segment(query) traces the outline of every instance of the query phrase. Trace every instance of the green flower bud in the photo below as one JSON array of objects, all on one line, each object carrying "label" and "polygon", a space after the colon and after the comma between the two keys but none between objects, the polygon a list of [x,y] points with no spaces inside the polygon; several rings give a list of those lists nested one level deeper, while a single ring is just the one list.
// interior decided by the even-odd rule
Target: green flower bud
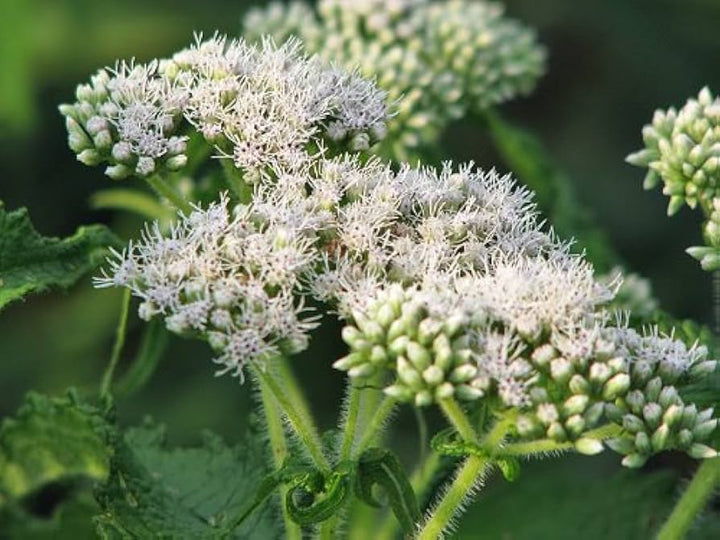
[{"label": "green flower bud", "polygon": [[669,427],[665,424],[661,424],[657,429],[651,436],[651,442],[652,448],[654,452],[659,452],[666,449],[670,431]]},{"label": "green flower bud", "polygon": [[647,460],[647,456],[636,453],[634,453],[626,456],[622,461],[622,465],[629,468],[640,468],[645,464]]},{"label": "green flower bud", "polygon": [[574,438],[578,436],[585,430],[586,424],[584,419],[580,414],[576,414],[569,417],[565,422],[565,427],[567,432]]},{"label": "green flower bud", "polygon": [[582,454],[589,455],[594,455],[598,454],[602,452],[604,448],[602,442],[595,439],[587,438],[580,438],[575,443],[575,447],[578,452]]},{"label": "green flower bud", "polygon": [[563,442],[567,440],[567,434],[562,426],[559,422],[553,422],[549,427],[547,431],[547,437],[558,442]]},{"label": "green flower bud", "polygon": [[657,401],[660,395],[660,393],[663,387],[662,381],[659,377],[655,377],[648,382],[645,388],[645,396],[647,401]]},{"label": "green flower bud", "polygon": [[690,447],[687,453],[695,459],[705,459],[714,458],[718,456],[718,452],[712,448],[706,445],[698,443],[693,443]]},{"label": "green flower bud", "polygon": [[659,425],[660,421],[663,411],[662,407],[656,403],[649,403],[643,407],[643,416],[647,424],[651,429],[655,429]]},{"label": "green flower bud", "polygon": [[590,398],[586,395],[575,395],[570,398],[564,402],[563,407],[563,412],[568,416],[576,414],[580,414],[584,412],[588,405]]},{"label": "green flower bud", "polygon": [[635,445],[638,451],[642,454],[651,454],[652,450],[650,439],[645,431],[641,431],[636,433],[635,440]]},{"label": "green flower bud", "polygon": [[623,394],[629,389],[631,381],[629,375],[625,373],[619,373],[606,382],[603,388],[603,398],[609,401]]},{"label": "green flower bud", "polygon": [[617,453],[625,455],[632,454],[635,450],[634,438],[624,437],[618,437],[614,438],[605,440],[605,444],[610,448]]},{"label": "green flower bud", "polygon": [[622,421],[623,428],[632,433],[636,433],[644,430],[645,428],[644,422],[636,416],[631,414],[627,414],[623,416]]},{"label": "green flower bud", "polygon": [[430,366],[432,358],[429,352],[422,346],[415,342],[411,341],[407,343],[406,350],[406,356],[416,369],[423,370]]}]

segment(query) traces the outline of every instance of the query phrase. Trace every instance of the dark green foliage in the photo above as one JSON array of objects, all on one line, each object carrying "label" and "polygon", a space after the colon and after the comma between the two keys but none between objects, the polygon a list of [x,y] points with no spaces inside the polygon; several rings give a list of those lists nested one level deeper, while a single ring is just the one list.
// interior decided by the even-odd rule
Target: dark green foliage
[{"label": "dark green foliage", "polygon": [[28,394],[25,403],[14,417],[5,419],[0,430],[0,507],[9,502],[15,501],[32,494],[48,484],[78,478],[85,478],[94,481],[105,481],[110,471],[110,457],[113,451],[109,443],[111,429],[98,409],[80,402],[72,391],[67,396],[62,398],[51,398],[34,393]]},{"label": "dark green foliage", "polygon": [[96,519],[98,533],[104,538],[215,538],[219,537],[272,539],[281,536],[280,526],[269,505],[262,505],[231,531],[231,525],[255,499],[257,489],[267,471],[265,466],[264,443],[260,435],[252,434],[243,444],[230,448],[217,436],[206,432],[202,445],[195,448],[167,448],[164,427],[149,423],[143,427],[129,429],[118,443],[108,482],[97,490],[96,496],[103,511]]},{"label": "dark green foliage", "polygon": [[104,226],[94,225],[79,228],[73,236],[65,239],[43,237],[34,229],[26,209],[22,208],[8,213],[0,203],[0,308],[31,293],[42,292],[52,287],[66,288],[74,284],[78,279],[97,266],[107,255],[109,246],[119,246],[119,239]]}]

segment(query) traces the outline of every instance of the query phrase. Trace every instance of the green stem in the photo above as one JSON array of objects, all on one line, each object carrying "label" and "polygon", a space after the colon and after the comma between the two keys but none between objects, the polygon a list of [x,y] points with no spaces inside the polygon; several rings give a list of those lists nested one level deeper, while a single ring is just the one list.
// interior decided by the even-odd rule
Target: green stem
[{"label": "green stem", "polygon": [[193,209],[189,202],[173,187],[169,184],[160,176],[156,174],[147,178],[146,180],[152,189],[160,196],[166,199],[174,206],[188,216]]},{"label": "green stem", "polygon": [[468,417],[454,398],[449,398],[438,401],[443,412],[451,424],[461,436],[465,440],[469,442],[477,442],[477,436],[473,427]]},{"label": "green stem", "polygon": [[[542,439],[533,441],[512,443],[504,445],[495,452],[496,455],[510,457],[519,457],[552,452],[560,452],[575,449],[574,442],[560,442],[550,439]],[[607,424],[584,433],[583,438],[595,439],[600,441],[617,436],[621,433],[622,428],[616,424]]]},{"label": "green stem", "polygon": [[462,509],[464,500],[472,494],[477,483],[481,479],[483,472],[490,466],[487,458],[469,455],[458,470],[453,480],[439,502],[435,505],[430,516],[426,520],[415,540],[435,540],[441,537],[453,519]]},{"label": "green stem", "polygon": [[384,396],[371,421],[362,436],[360,443],[357,447],[355,454],[359,455],[365,450],[373,444],[385,425],[388,418],[393,411],[396,405],[396,400],[388,396]]},{"label": "green stem", "polygon": [[269,370],[254,367],[253,371],[262,383],[266,384],[280,406],[282,413],[287,419],[300,440],[304,445],[315,466],[324,473],[328,473],[330,469],[328,461],[322,451],[322,444],[317,429],[311,416],[307,414],[302,405],[292,398],[292,393],[286,391],[285,385],[278,380]]},{"label": "green stem", "polygon": [[131,290],[126,288],[122,296],[120,315],[116,333],[115,340],[108,365],[105,370],[102,377],[100,389],[100,394],[101,398],[105,398],[109,396],[113,376],[121,355],[125,340],[130,301],[131,299]]},{"label": "green stem", "polygon": [[685,537],[694,520],[706,505],[707,501],[720,482],[720,458],[704,460],[698,469],[695,475],[660,531],[657,540],[677,540]]},{"label": "green stem", "polygon": [[155,318],[146,325],[143,336],[137,356],[130,368],[125,372],[120,380],[115,384],[115,395],[124,397],[133,394],[143,387],[150,379],[154,373],[160,360],[167,348],[169,340],[169,333],[165,328],[164,323]]},{"label": "green stem", "polygon": [[[265,382],[261,381],[260,387],[262,403],[265,415],[269,438],[272,450],[275,470],[279,470],[284,465],[285,461],[289,454],[281,413],[275,401],[271,390]],[[299,525],[292,520],[284,501],[289,488],[283,485],[280,490],[280,503],[282,510],[286,533],[286,537],[290,540],[302,540],[302,531]]]},{"label": "green stem", "polygon": [[347,404],[344,415],[343,426],[343,440],[340,453],[340,462],[349,459],[352,451],[353,442],[355,441],[358,424],[358,420],[360,409],[361,391],[355,387],[349,380],[346,400]]}]

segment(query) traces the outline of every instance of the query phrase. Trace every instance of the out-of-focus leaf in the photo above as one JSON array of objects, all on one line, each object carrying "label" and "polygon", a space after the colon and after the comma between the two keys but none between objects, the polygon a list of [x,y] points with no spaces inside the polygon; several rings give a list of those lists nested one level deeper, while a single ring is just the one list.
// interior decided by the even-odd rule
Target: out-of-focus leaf
[{"label": "out-of-focus leaf", "polygon": [[590,540],[651,538],[669,513],[677,497],[679,484],[675,473],[668,470],[655,472],[622,470],[611,473],[598,471],[604,466],[596,460],[576,459],[527,465],[527,473],[513,483],[498,482],[479,495],[477,502],[468,509],[456,538],[461,539],[477,538],[480,530],[482,539],[493,540],[550,540]]},{"label": "out-of-focus leaf", "polygon": [[263,437],[256,434],[249,436],[245,442],[233,448],[228,447],[216,436],[206,432],[202,446],[194,448],[167,448],[164,427],[157,425],[149,424],[143,427],[128,430],[116,449],[109,480],[96,493],[103,512],[96,517],[97,530],[103,538],[135,538],[156,537],[179,538],[216,538],[227,534],[231,538],[255,538],[272,539],[281,536],[281,520],[276,519],[269,504],[263,504],[233,530],[229,530],[231,524],[255,499],[257,491],[267,471]]},{"label": "out-of-focus leaf", "polygon": [[89,405],[81,403],[72,391],[64,398],[52,398],[34,393],[28,394],[25,403],[14,417],[5,419],[0,428],[0,506],[10,501],[14,501],[33,493],[45,485],[72,478],[83,477],[95,481],[103,481],[108,477],[112,450],[109,444],[109,427],[100,411]]},{"label": "out-of-focus leaf", "polygon": [[4,509],[0,516],[0,529],[3,533],[3,538],[23,540],[76,540],[94,538],[94,533],[92,517],[98,513],[99,509],[89,491],[82,491],[73,498],[60,504],[49,517],[42,517],[31,514],[18,507]]},{"label": "out-of-focus leaf", "polygon": [[42,236],[34,229],[26,209],[22,208],[8,213],[0,204],[0,308],[31,293],[41,292],[53,287],[68,288],[89,271],[95,268],[107,256],[107,247],[120,245],[119,239],[104,226],[96,225],[80,227],[72,237],[61,239]]},{"label": "out-of-focus leaf", "polygon": [[32,53],[31,32],[35,2],[28,0],[0,0],[0,62],[2,66],[3,75],[0,79],[0,129],[4,125],[14,130],[22,130],[28,128],[34,118],[34,95],[32,66],[31,57]]}]

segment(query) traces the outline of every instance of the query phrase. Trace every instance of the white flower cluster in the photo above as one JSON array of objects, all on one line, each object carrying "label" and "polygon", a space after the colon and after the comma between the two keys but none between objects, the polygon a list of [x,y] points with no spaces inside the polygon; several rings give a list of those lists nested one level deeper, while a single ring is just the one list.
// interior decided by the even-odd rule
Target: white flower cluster
[{"label": "white flower cluster", "polygon": [[146,64],[119,64],[114,70],[106,69],[92,77],[90,84],[78,86],[77,103],[59,107],[66,119],[70,146],[85,164],[108,163],[107,174],[113,178],[122,178],[134,174],[144,178],[162,169],[177,170],[186,165],[186,140],[194,129],[216,148],[220,156],[232,159],[236,167],[243,170],[247,182],[269,173],[274,167],[293,168],[303,166],[325,139],[337,143],[348,143],[353,150],[364,150],[384,135],[387,113],[384,93],[371,82],[354,74],[325,64],[317,57],[305,57],[297,40],[291,40],[278,47],[269,39],[257,46],[216,35],[174,55],[171,59],[156,60]]},{"label": "white flower cluster", "polygon": [[389,135],[379,149],[381,153],[406,160],[415,149],[434,140],[449,121],[461,117],[469,110],[478,111],[529,92],[544,69],[545,52],[536,42],[533,31],[504,16],[502,4],[481,1],[457,0],[431,2],[427,0],[363,0],[359,1],[320,0],[317,14],[306,4],[297,0],[285,5],[275,1],[265,8],[250,10],[244,22],[244,36],[255,39],[268,34],[282,40],[294,35],[302,39],[308,49],[327,59],[352,68],[359,66],[363,74],[376,77],[379,85],[388,92],[390,100],[397,103],[396,117],[389,127]]},{"label": "white flower cluster", "polygon": [[220,355],[214,360],[222,366],[220,373],[228,372],[242,377],[244,365],[249,362],[262,362],[279,354],[300,351],[307,345],[307,331],[316,326],[316,318],[308,314],[301,300],[292,294],[298,285],[298,276],[313,263],[312,239],[304,236],[302,226],[293,228],[282,222],[269,219],[253,206],[237,206],[231,216],[224,196],[220,202],[182,217],[170,231],[163,233],[157,223],[146,229],[141,241],[130,246],[111,260],[110,273],[96,279],[96,286],[127,286],[143,300],[139,309],[140,317],[147,320],[157,315],[164,317],[168,329],[182,335],[195,335],[207,340]]}]

